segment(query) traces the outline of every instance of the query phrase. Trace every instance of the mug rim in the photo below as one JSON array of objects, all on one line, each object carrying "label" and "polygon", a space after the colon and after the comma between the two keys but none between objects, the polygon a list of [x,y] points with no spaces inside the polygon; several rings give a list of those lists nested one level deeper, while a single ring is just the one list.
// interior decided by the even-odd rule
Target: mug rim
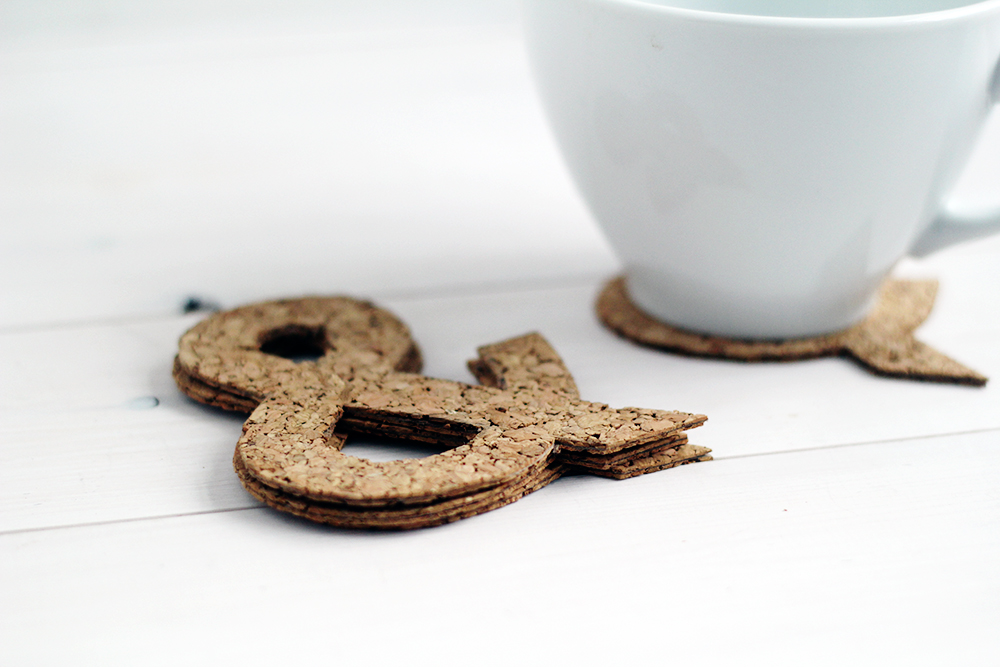
[{"label": "mug rim", "polygon": [[1000,0],[982,0],[951,8],[908,14],[867,17],[809,17],[748,14],[679,7],[650,0],[590,0],[601,4],[629,6],[638,10],[651,11],[693,20],[721,23],[734,23],[751,25],[814,28],[851,28],[925,25],[960,20],[993,10],[1000,10]]}]

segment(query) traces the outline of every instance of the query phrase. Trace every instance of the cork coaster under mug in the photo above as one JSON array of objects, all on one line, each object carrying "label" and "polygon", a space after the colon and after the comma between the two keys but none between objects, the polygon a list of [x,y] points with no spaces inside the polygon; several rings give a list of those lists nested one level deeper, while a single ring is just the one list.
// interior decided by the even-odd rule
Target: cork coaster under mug
[{"label": "cork coaster under mug", "polygon": [[981,386],[986,384],[987,378],[915,339],[913,332],[928,316],[933,306],[937,290],[937,281],[890,279],[883,284],[876,305],[865,320],[843,331],[823,336],[779,341],[741,340],[701,334],[679,329],[654,319],[643,312],[629,298],[625,278],[621,275],[608,282],[597,297],[596,310],[601,321],[620,336],[640,344],[682,354],[746,361],[786,361],[838,355],[851,357],[876,374],[893,377]]},{"label": "cork coaster under mug", "polygon": [[[469,366],[481,385],[434,379],[418,374],[422,356],[404,324],[387,311],[348,297],[270,301],[216,314],[196,325],[181,338],[173,372],[178,387],[193,399],[220,408],[250,413],[234,452],[234,467],[243,485],[256,498],[277,509],[323,523],[356,528],[417,528],[447,523],[508,504],[567,473],[586,473],[621,479],[710,458],[709,449],[687,443],[686,431],[704,423],[706,416],[674,411],[611,407],[581,399],[571,374],[553,348],[537,333],[482,347]],[[349,433],[364,433],[415,440],[450,448],[427,458],[376,462],[343,454],[341,450]],[[295,352],[311,352],[316,360],[294,360]]]}]

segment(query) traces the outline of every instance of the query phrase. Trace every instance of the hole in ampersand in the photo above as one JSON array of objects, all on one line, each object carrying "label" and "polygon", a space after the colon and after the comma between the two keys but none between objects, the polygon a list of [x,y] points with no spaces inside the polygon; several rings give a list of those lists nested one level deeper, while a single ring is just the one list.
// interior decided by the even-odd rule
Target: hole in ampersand
[{"label": "hole in ampersand", "polygon": [[364,434],[350,433],[342,450],[343,454],[375,462],[383,462],[407,459],[420,459],[444,452],[454,447],[456,443],[431,443],[414,440]]},{"label": "hole in ampersand", "polygon": [[322,328],[296,327],[290,327],[268,332],[259,348],[262,352],[292,360],[297,363],[305,361],[317,361],[325,352],[325,336]]},{"label": "hole in ampersand", "polygon": [[390,415],[378,415],[351,405],[345,405],[344,414],[338,422],[335,432],[345,437],[346,441],[342,451],[348,455],[377,462],[424,458],[453,449],[469,442],[481,430],[476,426],[438,417],[423,417],[415,422],[410,420],[394,420]]}]

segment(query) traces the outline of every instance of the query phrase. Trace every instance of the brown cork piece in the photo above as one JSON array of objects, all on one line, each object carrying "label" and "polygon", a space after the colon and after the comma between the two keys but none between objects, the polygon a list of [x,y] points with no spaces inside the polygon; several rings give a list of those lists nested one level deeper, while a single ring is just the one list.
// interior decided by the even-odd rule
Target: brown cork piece
[{"label": "brown cork piece", "polygon": [[[419,352],[405,325],[390,313],[369,303],[343,297],[311,297],[255,304],[216,314],[198,324],[182,336],[175,365],[187,378],[257,405],[264,396],[292,383],[309,381],[303,376],[337,375],[351,376],[356,368],[373,369],[416,370],[421,366]],[[299,363],[261,350],[275,339],[296,336],[312,340],[325,351],[318,361]]]},{"label": "brown cork piece", "polygon": [[204,404],[226,410],[247,413],[251,413],[259,402],[208,384],[188,374],[180,364],[179,360],[175,359],[172,371],[174,380],[183,393]]},{"label": "brown cork piece", "polygon": [[695,445],[683,444],[675,447],[666,447],[646,455],[626,460],[606,468],[595,468],[577,463],[571,466],[571,470],[617,479],[625,479],[690,463],[711,460],[710,449]]},{"label": "brown cork piece", "polygon": [[[480,386],[419,376],[420,355],[405,326],[391,314],[367,303],[339,297],[267,302],[216,314],[183,335],[173,373],[179,388],[194,399],[220,408],[250,412],[234,454],[234,467],[249,493],[275,508],[325,523],[356,527],[403,528],[436,525],[500,507],[547,484],[569,469],[622,478],[709,457],[705,448],[689,449],[684,432],[705,422],[704,415],[636,408],[617,409],[580,399],[573,378],[551,345],[536,333],[482,348],[470,367],[484,384]],[[344,432],[369,433],[417,440],[452,447],[444,452],[421,459],[374,462],[343,454]],[[313,347],[318,359],[298,362],[263,351],[275,348],[275,341]]]},{"label": "brown cork piece", "polygon": [[595,470],[608,469],[634,459],[652,455],[662,450],[675,448],[687,443],[687,436],[684,432],[667,437],[661,441],[609,454],[595,454],[587,452],[574,452],[570,450],[564,450],[559,452],[560,459],[569,464]]},{"label": "brown cork piece", "polygon": [[563,473],[561,465],[554,459],[505,485],[486,489],[463,496],[438,500],[419,505],[393,505],[376,508],[366,508],[338,503],[313,501],[279,491],[261,483],[242,467],[241,461],[237,457],[234,461],[234,467],[243,485],[255,498],[275,508],[303,518],[340,527],[374,529],[408,529],[430,527],[445,524],[505,506],[551,483]]},{"label": "brown cork piece", "polygon": [[912,332],[929,316],[937,291],[937,282],[890,279],[883,284],[876,305],[866,319],[847,330],[824,336],[776,341],[741,340],[700,334],[680,329],[656,320],[642,312],[629,298],[624,277],[618,277],[605,284],[596,302],[596,311],[601,321],[617,334],[636,343],[677,353],[752,362],[763,361],[787,361],[838,355],[851,357],[876,374],[891,377],[982,386],[988,381],[986,377],[916,340]]}]

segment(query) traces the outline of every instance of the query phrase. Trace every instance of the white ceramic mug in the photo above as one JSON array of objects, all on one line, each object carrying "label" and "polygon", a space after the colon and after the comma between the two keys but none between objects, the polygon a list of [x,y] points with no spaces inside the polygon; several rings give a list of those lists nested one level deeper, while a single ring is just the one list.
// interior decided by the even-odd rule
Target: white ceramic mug
[{"label": "white ceramic mug", "polygon": [[565,158],[580,190],[624,264],[632,299],[652,316],[690,330],[735,337],[776,339],[816,335],[844,329],[864,317],[881,282],[900,258],[1000,229],[1000,209],[970,211],[948,197],[985,121],[1000,96],[1000,1],[940,0],[524,0],[526,39],[541,95]]}]

